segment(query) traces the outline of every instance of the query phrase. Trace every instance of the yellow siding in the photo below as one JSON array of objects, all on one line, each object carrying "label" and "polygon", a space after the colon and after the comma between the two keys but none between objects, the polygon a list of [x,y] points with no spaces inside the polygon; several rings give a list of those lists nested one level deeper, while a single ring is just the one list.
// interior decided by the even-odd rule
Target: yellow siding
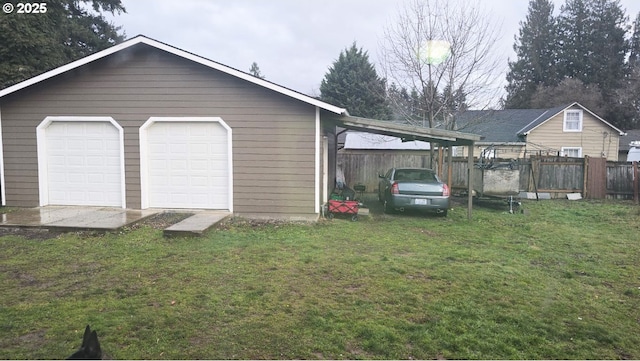
[{"label": "yellow siding", "polygon": [[[495,157],[503,159],[514,159],[523,158],[525,154],[524,153],[525,148],[524,144],[522,145],[495,145],[496,151]],[[455,154],[458,157],[468,157],[468,147],[457,147],[457,150]],[[489,145],[476,145],[474,148],[474,157],[478,157],[484,149],[489,148]]]},{"label": "yellow siding", "polygon": [[[527,154],[537,151],[559,152],[564,147],[582,147],[582,156],[599,157],[605,157],[609,160],[618,161],[618,156],[619,134],[613,129],[605,124],[588,112],[583,110],[583,123],[581,132],[567,132],[563,131],[564,111],[531,131],[527,138]],[[574,109],[580,109],[578,106]]]}]

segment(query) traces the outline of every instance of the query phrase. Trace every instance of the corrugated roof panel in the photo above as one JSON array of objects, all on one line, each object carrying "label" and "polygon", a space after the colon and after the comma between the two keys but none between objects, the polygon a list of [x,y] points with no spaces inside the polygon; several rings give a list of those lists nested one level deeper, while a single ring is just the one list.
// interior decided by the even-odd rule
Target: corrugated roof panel
[{"label": "corrugated roof panel", "polygon": [[346,136],[344,149],[358,149],[381,150],[429,150],[430,146],[428,142],[420,141],[414,141],[402,142],[401,138],[377,134],[361,132],[348,132]]}]

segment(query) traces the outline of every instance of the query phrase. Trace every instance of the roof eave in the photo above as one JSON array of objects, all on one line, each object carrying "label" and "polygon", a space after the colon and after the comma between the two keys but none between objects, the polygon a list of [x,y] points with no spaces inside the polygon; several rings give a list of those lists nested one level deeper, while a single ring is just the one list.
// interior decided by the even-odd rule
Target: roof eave
[{"label": "roof eave", "polygon": [[51,70],[4,89],[0,91],[0,98],[61,74],[67,72],[138,44],[145,44],[172,54],[195,62],[208,67],[228,74],[282,94],[339,115],[348,115],[347,110],[327,103],[279,85],[253,76],[238,70],[191,53],[141,35],[139,35],[119,44]]},{"label": "roof eave", "polygon": [[[519,131],[516,134],[526,136],[538,127],[545,123],[552,118],[569,108],[577,105],[582,109],[586,111],[600,121],[606,125],[613,129],[621,136],[625,135],[626,133],[605,120],[584,106],[577,102],[573,102],[563,108],[559,111],[549,116],[543,121],[538,124],[527,130],[527,128],[536,122],[540,117],[537,118]],[[542,116],[548,112],[546,112],[540,115]],[[548,109],[550,110],[554,108]]]}]

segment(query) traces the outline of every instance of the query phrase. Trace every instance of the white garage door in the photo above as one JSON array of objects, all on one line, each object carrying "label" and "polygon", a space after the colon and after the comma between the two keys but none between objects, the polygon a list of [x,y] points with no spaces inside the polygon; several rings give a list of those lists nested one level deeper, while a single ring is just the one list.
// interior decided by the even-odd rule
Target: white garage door
[{"label": "white garage door", "polygon": [[195,121],[155,121],[146,130],[148,207],[164,208],[230,209],[230,162],[228,129],[219,122]]},{"label": "white garage door", "polygon": [[45,177],[46,185],[40,189],[48,194],[43,195],[45,199],[44,204],[59,205],[115,206],[124,207],[120,130],[108,121],[55,121],[48,124],[39,135],[45,137],[45,147],[44,164],[40,165],[41,176]]}]

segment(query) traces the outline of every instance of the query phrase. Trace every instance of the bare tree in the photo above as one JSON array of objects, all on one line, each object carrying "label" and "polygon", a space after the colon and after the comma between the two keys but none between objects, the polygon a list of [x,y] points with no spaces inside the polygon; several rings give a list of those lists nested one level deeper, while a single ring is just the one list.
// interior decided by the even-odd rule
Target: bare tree
[{"label": "bare tree", "polygon": [[397,22],[385,28],[380,53],[382,70],[390,85],[414,94],[416,98],[413,102],[411,115],[405,112],[407,106],[398,106],[395,114],[412,124],[431,127],[442,126],[447,129],[460,129],[455,123],[456,114],[469,108],[484,109],[496,105],[501,88],[498,81],[506,65],[501,63],[500,56],[495,49],[498,38],[498,27],[491,23],[488,16],[464,1],[442,0],[410,0],[399,12]]},{"label": "bare tree", "polygon": [[581,80],[574,78],[565,78],[556,86],[549,86],[539,85],[531,98],[531,107],[541,109],[554,107],[573,103],[577,101],[581,104],[597,114],[605,114],[605,102],[601,90],[597,84],[584,84]]}]

